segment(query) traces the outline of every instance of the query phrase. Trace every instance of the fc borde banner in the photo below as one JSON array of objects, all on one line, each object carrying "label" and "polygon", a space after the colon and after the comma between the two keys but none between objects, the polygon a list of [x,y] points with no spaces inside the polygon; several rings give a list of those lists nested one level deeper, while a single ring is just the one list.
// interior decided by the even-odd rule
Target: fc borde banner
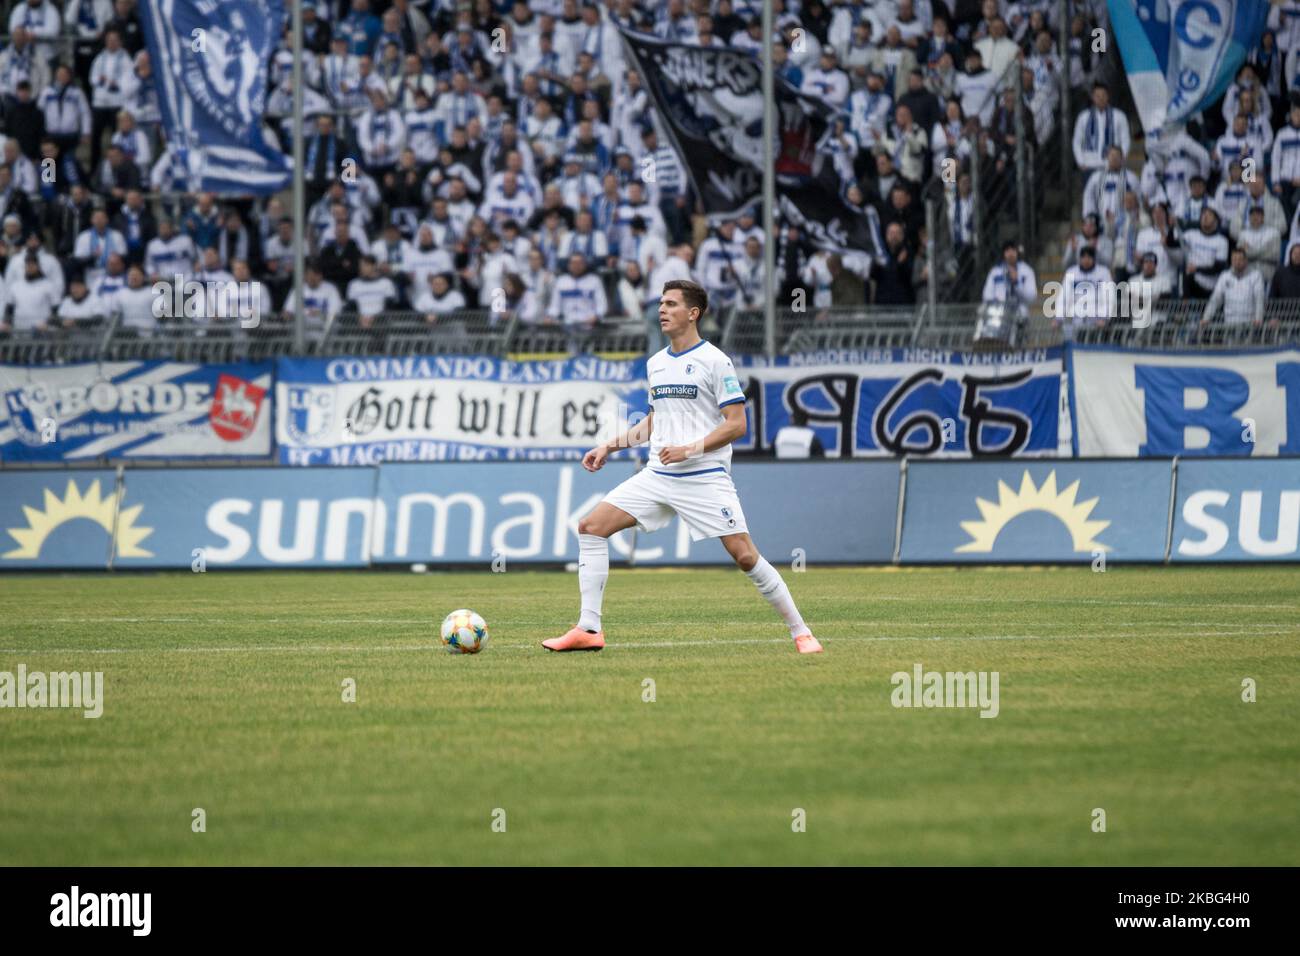
[{"label": "fc borde banner", "polygon": [[276,433],[280,462],[293,465],[367,465],[390,461],[577,459],[600,441],[610,440],[648,413],[644,359],[617,362],[588,355],[556,361],[509,361],[491,356],[436,356],[309,359],[281,359],[278,364]]},{"label": "fc borde banner", "polygon": [[205,365],[160,361],[126,361],[34,367],[0,364],[0,461],[91,462],[101,459],[266,457],[271,453],[270,398],[273,366],[269,363]]},{"label": "fc borde banner", "polygon": [[140,0],[139,13],[154,71],[163,121],[177,179],[188,184],[186,192],[211,191],[220,194],[269,195],[289,186],[292,160],[265,143],[260,125],[265,108],[267,67],[273,47],[282,35],[285,21],[285,0]]}]

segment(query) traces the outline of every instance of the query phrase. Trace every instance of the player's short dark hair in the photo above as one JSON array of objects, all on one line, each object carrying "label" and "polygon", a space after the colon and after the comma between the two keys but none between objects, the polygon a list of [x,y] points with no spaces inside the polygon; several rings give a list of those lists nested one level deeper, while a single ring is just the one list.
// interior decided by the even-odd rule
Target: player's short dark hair
[{"label": "player's short dark hair", "polygon": [[688,309],[699,308],[700,318],[704,317],[708,307],[708,293],[701,285],[693,281],[684,279],[676,279],[666,282],[663,289],[665,293],[672,290],[678,290],[682,292],[683,301]]}]

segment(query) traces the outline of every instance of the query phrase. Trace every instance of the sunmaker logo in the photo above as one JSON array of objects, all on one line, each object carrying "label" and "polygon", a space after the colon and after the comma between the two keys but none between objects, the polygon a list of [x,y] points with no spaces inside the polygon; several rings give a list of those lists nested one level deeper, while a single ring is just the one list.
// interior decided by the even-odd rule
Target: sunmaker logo
[{"label": "sunmaker logo", "polygon": [[151,893],[82,893],[77,885],[73,885],[69,893],[56,893],[51,898],[50,925],[56,927],[130,927],[134,936],[148,936],[151,931]]},{"label": "sunmaker logo", "polygon": [[999,479],[997,503],[976,497],[981,519],[961,522],[961,528],[972,538],[969,542],[956,548],[954,552],[993,553],[998,536],[1014,518],[1032,511],[1044,512],[1057,518],[1069,532],[1073,551],[1084,553],[1111,550],[1096,539],[1111,523],[1105,520],[1089,520],[1099,499],[1095,497],[1080,502],[1076,500],[1080,484],[1077,479],[1058,493],[1055,469],[1050,473],[1040,486],[1036,486],[1027,469],[1017,491]]},{"label": "sunmaker logo", "polygon": [[107,535],[112,535],[115,521],[117,526],[117,556],[122,557],[151,557],[153,553],[140,545],[153,532],[152,528],[139,526],[135,523],[142,510],[142,504],[120,509],[115,494],[102,495],[99,479],[92,481],[83,495],[73,479],[69,479],[62,498],[49,488],[44,488],[42,507],[23,506],[23,511],[27,521],[27,527],[11,527],[6,530],[18,547],[0,554],[4,559],[36,559],[40,557],[43,545],[52,533],[63,524],[80,519],[88,519],[101,527]]},{"label": "sunmaker logo", "polygon": [[698,391],[698,386],[694,384],[666,384],[653,386],[651,394],[653,400],[672,398],[680,398],[693,399],[697,397]]}]

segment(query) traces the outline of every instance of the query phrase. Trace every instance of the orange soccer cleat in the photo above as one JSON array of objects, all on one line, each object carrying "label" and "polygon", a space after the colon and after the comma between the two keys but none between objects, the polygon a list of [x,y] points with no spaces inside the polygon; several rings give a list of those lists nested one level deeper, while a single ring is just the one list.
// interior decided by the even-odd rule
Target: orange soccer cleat
[{"label": "orange soccer cleat", "polygon": [[810,632],[798,636],[794,638],[795,647],[799,653],[806,654],[819,653],[823,651],[823,647]]},{"label": "orange soccer cleat", "polygon": [[604,632],[591,633],[584,629],[575,626],[562,636],[543,641],[542,646],[550,651],[558,652],[579,651],[601,651],[605,645]]}]

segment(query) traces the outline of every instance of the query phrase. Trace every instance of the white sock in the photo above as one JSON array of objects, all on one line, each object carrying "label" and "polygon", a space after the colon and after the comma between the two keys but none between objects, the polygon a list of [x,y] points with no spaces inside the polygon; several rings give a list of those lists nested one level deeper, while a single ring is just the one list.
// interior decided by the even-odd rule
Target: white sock
[{"label": "white sock", "polygon": [[775,568],[761,555],[753,568],[746,573],[759,591],[782,617],[789,628],[792,638],[809,632],[791,596],[789,589]]},{"label": "white sock", "polygon": [[578,575],[581,598],[581,612],[577,627],[597,633],[601,630],[601,611],[604,589],[608,576],[609,566],[608,539],[596,535],[579,534],[579,566]]}]

